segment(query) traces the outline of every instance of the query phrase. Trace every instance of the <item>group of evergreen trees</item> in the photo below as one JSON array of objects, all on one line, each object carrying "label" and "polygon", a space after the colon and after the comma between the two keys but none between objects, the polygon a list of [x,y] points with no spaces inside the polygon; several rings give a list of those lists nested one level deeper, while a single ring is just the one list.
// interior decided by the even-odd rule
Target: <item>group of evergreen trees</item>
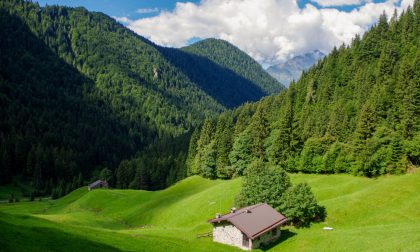
[{"label": "group of evergreen trees", "polygon": [[321,173],[351,173],[356,175],[373,176],[403,173],[408,169],[420,165],[420,58],[419,44],[420,2],[416,0],[412,6],[398,16],[396,12],[389,20],[385,14],[381,15],[379,22],[361,37],[356,36],[350,45],[336,48],[326,57],[304,74],[297,83],[292,83],[287,91],[266,98],[254,104],[247,104],[231,112],[226,112],[216,118],[208,118],[200,129],[196,130],[191,138],[187,160],[188,174],[198,174],[210,178],[229,178],[243,175],[246,168],[253,160],[262,160],[273,165],[277,165],[290,172]]},{"label": "group of evergreen trees", "polygon": [[[238,64],[219,65],[217,58],[211,60],[199,55],[200,49],[193,52],[162,48],[135,34],[103,13],[89,12],[83,8],[70,8],[58,6],[41,7],[36,3],[23,0],[6,0],[0,2],[0,150],[0,184],[8,184],[16,176],[28,183],[39,193],[61,195],[81,183],[73,183],[81,177],[82,183],[99,178],[102,170],[111,170],[111,185],[123,188],[161,189],[185,176],[185,158],[188,146],[185,141],[190,135],[189,131],[201,124],[205,117],[212,117],[225,110],[239,105],[246,101],[256,101],[270,92],[277,90],[280,84],[273,79],[247,55],[240,55],[244,61],[255,63],[251,68],[255,74],[251,77],[244,75]],[[182,64],[173,59],[174,53],[182,63],[194,58],[195,64]],[[234,102],[229,101],[237,89],[249,90],[235,96]],[[208,41],[213,46],[218,46],[219,41]],[[244,88],[240,85],[244,82],[253,89]],[[222,50],[239,50],[231,46]],[[209,86],[219,92],[209,92]],[[256,95],[252,90],[261,90]],[[212,75],[219,79],[207,78]]]}]

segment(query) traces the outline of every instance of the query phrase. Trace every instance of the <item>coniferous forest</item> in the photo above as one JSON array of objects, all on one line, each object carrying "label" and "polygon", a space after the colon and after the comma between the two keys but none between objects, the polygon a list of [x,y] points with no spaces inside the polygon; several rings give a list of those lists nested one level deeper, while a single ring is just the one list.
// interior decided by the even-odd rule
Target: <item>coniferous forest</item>
[{"label": "coniferous forest", "polygon": [[[134,33],[102,13],[89,12],[83,8],[70,8],[58,6],[41,7],[36,3],[19,0],[8,0],[0,2],[0,50],[0,104],[0,184],[7,184],[17,180],[31,185],[34,189],[33,194],[42,195],[52,193],[59,196],[90,181],[100,178],[109,180],[112,185],[120,188],[153,189],[163,188],[186,176],[185,160],[191,130],[199,126],[206,117],[213,117],[221,112],[280,90],[284,87],[268,75],[255,61],[235,47],[221,41],[211,40],[207,42],[209,47],[223,46],[220,54],[211,59],[202,56],[205,48],[192,51],[160,47]],[[223,57],[230,54],[237,54],[237,59],[248,63],[247,69],[254,73],[250,76],[235,62],[226,61]]]},{"label": "coniferous forest", "polygon": [[350,173],[356,175],[372,177],[384,174],[402,174],[420,165],[420,57],[419,47],[420,3],[415,0],[415,4],[400,15],[396,13],[389,19],[385,14],[381,15],[379,22],[361,37],[357,35],[350,45],[343,45],[333,51],[304,74],[301,79],[279,94],[267,97],[256,103],[244,105],[232,111],[223,112],[218,118],[207,118],[201,128],[194,131],[191,138],[187,160],[188,174],[199,174],[208,178],[230,178],[243,175],[252,160],[261,160],[272,165],[280,166],[288,172],[317,173],[323,174],[338,173]]}]

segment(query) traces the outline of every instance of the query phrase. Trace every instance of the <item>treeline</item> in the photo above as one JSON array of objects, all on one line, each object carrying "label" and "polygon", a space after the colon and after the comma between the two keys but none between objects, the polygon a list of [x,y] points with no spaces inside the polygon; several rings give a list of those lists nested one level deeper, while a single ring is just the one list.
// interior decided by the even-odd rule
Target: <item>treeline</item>
[{"label": "treeline", "polygon": [[298,82],[290,85],[289,89],[275,96],[268,97],[255,104],[248,104],[233,111],[224,113],[216,119],[207,119],[199,130],[195,131],[191,138],[187,162],[189,174],[198,174],[210,178],[229,178],[243,175],[246,168],[254,160],[262,160],[273,165],[278,165],[290,172],[321,173],[351,173],[356,175],[373,176],[403,173],[409,169],[420,165],[420,66],[419,37],[420,3],[416,0],[412,6],[398,16],[396,12],[389,20],[385,14],[381,15],[379,22],[361,37],[356,36],[350,45],[336,48],[326,57],[304,74]]},{"label": "treeline", "polygon": [[118,167],[113,178],[111,175],[111,181],[115,181],[116,188],[129,189],[155,190],[165,188],[182,179],[187,176],[187,170],[185,164],[190,134],[187,134],[179,137],[171,138],[159,139],[133,158],[129,160],[123,160]]}]

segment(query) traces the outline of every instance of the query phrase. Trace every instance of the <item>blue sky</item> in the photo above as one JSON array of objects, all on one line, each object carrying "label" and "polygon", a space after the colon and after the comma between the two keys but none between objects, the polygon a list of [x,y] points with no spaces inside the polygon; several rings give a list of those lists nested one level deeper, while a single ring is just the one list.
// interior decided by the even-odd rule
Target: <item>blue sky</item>
[{"label": "blue sky", "polygon": [[[174,9],[176,2],[193,2],[197,3],[200,0],[187,1],[165,0],[38,0],[39,4],[42,6],[55,4],[73,7],[77,7],[82,6],[91,11],[99,11],[111,16],[124,17],[128,17],[131,19],[135,19],[154,16],[159,14],[159,10],[165,10],[169,11]],[[145,11],[142,12],[149,12],[147,13],[140,13],[137,11],[141,9]]]},{"label": "blue sky", "polygon": [[[131,19],[137,19],[159,15],[159,10],[165,10],[170,11],[174,9],[177,2],[188,2],[199,3],[199,0],[192,0],[188,1],[176,0],[38,0],[39,4],[43,6],[46,4],[53,5],[55,4],[76,7],[82,6],[92,11],[99,11],[111,16],[124,17],[128,17]],[[362,5],[356,5],[334,6],[334,8],[344,11],[350,11]],[[318,8],[322,7],[315,2],[308,0],[299,0],[298,3],[299,7],[303,8],[309,2]],[[138,13],[138,9],[143,9],[145,13]],[[372,2],[383,2],[386,0],[374,0]]]}]

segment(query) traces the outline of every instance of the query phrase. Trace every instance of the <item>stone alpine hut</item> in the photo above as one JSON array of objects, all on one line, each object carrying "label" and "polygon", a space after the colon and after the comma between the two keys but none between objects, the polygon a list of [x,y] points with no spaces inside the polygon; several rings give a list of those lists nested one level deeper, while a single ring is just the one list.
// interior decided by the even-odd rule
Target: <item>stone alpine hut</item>
[{"label": "stone alpine hut", "polygon": [[280,237],[280,226],[286,222],[287,218],[265,203],[261,203],[255,205],[246,207],[238,210],[232,208],[230,213],[223,215],[217,214],[215,218],[208,221],[213,224],[213,241],[235,246],[245,250],[250,250],[258,247],[262,244],[267,244],[275,240]]},{"label": "stone alpine hut", "polygon": [[90,191],[94,189],[103,188],[108,188],[109,186],[107,181],[103,180],[98,180],[88,185],[88,190]]}]

